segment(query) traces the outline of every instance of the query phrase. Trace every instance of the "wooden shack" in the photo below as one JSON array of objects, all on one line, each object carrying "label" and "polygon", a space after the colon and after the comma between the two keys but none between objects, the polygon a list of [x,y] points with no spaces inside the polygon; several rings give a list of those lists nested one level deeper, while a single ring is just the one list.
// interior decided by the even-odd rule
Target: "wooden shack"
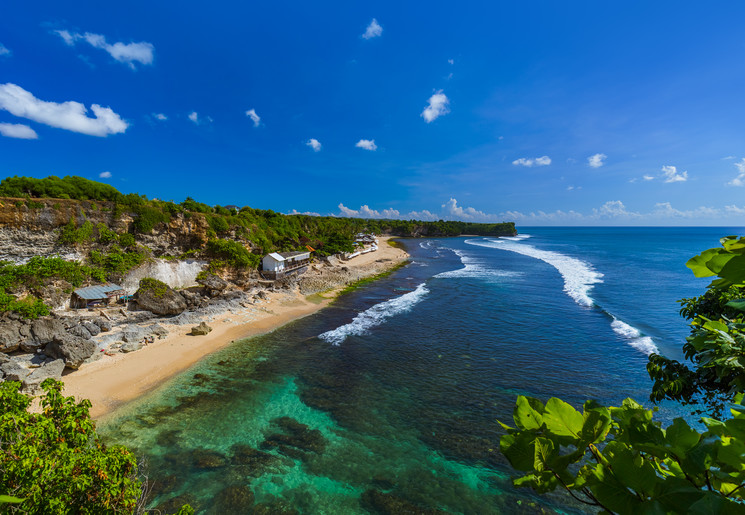
[{"label": "wooden shack", "polygon": [[121,286],[111,283],[107,283],[102,285],[95,285],[77,289],[73,292],[70,304],[70,308],[84,308],[96,306],[105,306],[111,303],[112,299],[116,301],[127,296],[126,292]]}]

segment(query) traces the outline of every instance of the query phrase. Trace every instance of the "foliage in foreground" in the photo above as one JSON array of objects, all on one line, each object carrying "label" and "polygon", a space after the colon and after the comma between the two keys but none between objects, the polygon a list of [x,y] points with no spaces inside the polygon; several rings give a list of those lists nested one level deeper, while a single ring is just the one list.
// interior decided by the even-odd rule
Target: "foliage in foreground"
[{"label": "foliage in foreground", "polygon": [[514,481],[515,486],[530,487],[541,494],[563,486],[577,500],[606,512],[624,514],[653,513],[745,513],[745,505],[740,504],[745,495],[745,463],[742,458],[745,448],[745,407],[739,406],[732,410],[733,417],[725,422],[705,418],[706,431],[700,434],[679,417],[664,430],[653,418],[653,412],[627,398],[620,407],[605,407],[587,400],[581,413],[560,399],[552,398],[544,405],[536,399],[519,396],[513,415],[515,428],[504,425],[508,433],[500,441],[501,449],[514,468],[527,473]]},{"label": "foliage in foreground", "polygon": [[[739,296],[745,291],[745,238],[730,236],[721,239],[722,248],[710,249],[688,261],[687,266],[699,277],[718,276],[702,297],[682,300],[681,314],[691,321],[691,335],[684,346],[684,352],[692,367],[652,354],[647,369],[653,382],[651,400],[673,399],[684,403],[703,403],[717,418],[701,418],[705,430],[700,432],[692,428],[680,417],[665,429],[652,419],[653,413],[629,398],[619,407],[605,407],[587,400],[581,413],[560,399],[552,398],[544,405],[537,399],[519,396],[513,415],[515,428],[502,424],[507,431],[500,441],[501,450],[515,469],[525,474],[513,480],[515,486],[532,488],[541,494],[561,487],[579,501],[607,513],[631,514],[642,513],[745,513],[745,408],[741,404],[745,387],[745,300]],[[726,403],[734,403],[730,410],[731,418],[720,421]]]},{"label": "foliage in foreground", "polygon": [[[95,431],[95,426],[89,415],[90,402],[86,400],[77,403],[73,397],[64,397],[61,392],[62,383],[47,378],[42,384],[41,413],[29,413],[31,399],[19,392],[20,382],[0,383],[0,493],[0,501],[13,503],[0,507],[0,511],[39,514],[71,513],[88,514],[115,513],[135,513],[142,507],[137,505],[141,499],[142,485],[137,476],[137,463],[133,454],[122,446],[108,447],[101,443]],[[180,515],[187,515],[194,512],[187,506],[180,511]]]},{"label": "foliage in foreground", "polygon": [[724,405],[745,389],[745,254],[745,238],[727,236],[720,240],[722,247],[707,250],[688,261],[687,265],[697,277],[719,276],[709,286],[708,291],[700,297],[682,300],[681,314],[691,320],[691,333],[683,347],[684,354],[691,366],[652,354],[647,370],[654,381],[651,398],[655,402],[664,399],[676,400],[685,404],[704,404],[712,414],[719,416],[723,411]]}]

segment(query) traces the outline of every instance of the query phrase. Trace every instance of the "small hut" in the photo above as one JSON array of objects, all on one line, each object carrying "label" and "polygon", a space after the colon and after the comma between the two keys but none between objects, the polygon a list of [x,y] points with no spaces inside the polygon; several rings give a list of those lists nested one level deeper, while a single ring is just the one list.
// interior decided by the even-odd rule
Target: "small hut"
[{"label": "small hut", "polygon": [[127,296],[126,292],[121,286],[111,283],[91,286],[77,289],[73,292],[70,304],[71,308],[84,308],[96,306],[105,306],[109,304],[112,299],[118,300]]}]

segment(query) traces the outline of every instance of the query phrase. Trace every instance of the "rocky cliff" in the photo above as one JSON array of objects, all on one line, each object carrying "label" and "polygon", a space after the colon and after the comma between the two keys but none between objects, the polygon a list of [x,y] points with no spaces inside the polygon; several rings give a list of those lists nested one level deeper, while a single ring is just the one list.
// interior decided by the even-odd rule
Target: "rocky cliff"
[{"label": "rocky cliff", "polygon": [[[24,199],[0,197],[0,259],[23,260],[36,255],[46,256],[58,254],[78,258],[81,248],[85,249],[86,243],[74,247],[58,243],[61,229],[72,221],[79,227],[88,222],[94,225],[102,224],[118,234],[132,232],[133,214],[117,209],[116,203],[101,201],[84,201],[61,199]],[[137,236],[138,241],[151,249],[155,255],[177,255],[186,250],[204,245],[208,238],[209,225],[203,214],[177,213],[172,216],[170,222],[156,225],[151,234]]]}]

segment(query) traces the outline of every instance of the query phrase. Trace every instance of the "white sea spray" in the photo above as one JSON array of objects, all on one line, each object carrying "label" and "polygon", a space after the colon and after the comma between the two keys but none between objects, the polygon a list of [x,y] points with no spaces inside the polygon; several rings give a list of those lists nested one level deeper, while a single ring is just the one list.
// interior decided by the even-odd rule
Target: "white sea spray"
[{"label": "white sea spray", "polygon": [[370,329],[383,323],[387,318],[410,310],[423,299],[429,291],[423,282],[414,290],[405,294],[377,304],[360,313],[349,323],[339,327],[333,330],[322,333],[319,338],[334,345],[340,345],[348,336],[365,334]]}]

